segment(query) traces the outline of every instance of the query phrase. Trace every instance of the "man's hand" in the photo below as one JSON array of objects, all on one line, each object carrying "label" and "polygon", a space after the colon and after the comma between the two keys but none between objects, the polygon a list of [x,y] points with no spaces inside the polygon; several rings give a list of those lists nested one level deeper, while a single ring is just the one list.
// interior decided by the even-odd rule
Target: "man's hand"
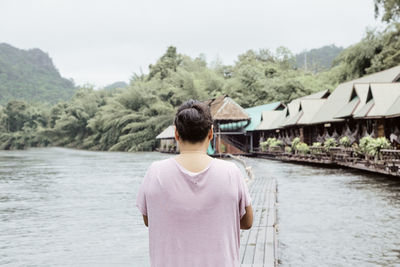
[{"label": "man's hand", "polygon": [[253,215],[252,206],[250,205],[245,207],[246,212],[243,216],[240,221],[240,229],[247,230],[251,228],[252,227],[253,219]]},{"label": "man's hand", "polygon": [[148,217],[146,215],[142,215],[143,217],[144,224],[145,224],[147,228],[148,226]]}]

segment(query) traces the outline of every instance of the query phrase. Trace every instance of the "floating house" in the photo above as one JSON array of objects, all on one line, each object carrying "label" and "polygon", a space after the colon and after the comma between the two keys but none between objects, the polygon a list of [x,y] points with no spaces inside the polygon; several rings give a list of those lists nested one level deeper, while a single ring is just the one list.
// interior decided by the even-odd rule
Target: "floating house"
[{"label": "floating house", "polygon": [[179,146],[175,139],[175,127],[174,125],[170,125],[159,134],[155,138],[160,140],[160,145],[158,149],[158,151],[163,152],[175,153],[175,152],[179,151]]},{"label": "floating house", "polygon": [[268,111],[263,112],[260,124],[256,127],[255,131],[259,133],[260,141],[262,141],[273,137],[282,140],[284,144],[289,145],[294,138],[298,137],[305,142],[310,139],[312,139],[312,135],[306,130],[304,126],[310,123],[311,120],[326,101],[330,94],[328,90],[323,90],[323,91],[296,99],[289,103],[286,108]]},{"label": "floating house", "polygon": [[[262,117],[263,112],[277,112],[282,111],[287,107],[281,102],[276,102],[243,109],[250,117],[250,122],[246,124],[234,123],[229,123],[220,125],[221,130],[226,131],[225,136],[232,142],[241,148],[243,153],[248,153],[253,152],[255,147],[259,147],[260,137],[260,132],[255,129],[261,123]],[[229,130],[236,130],[235,134],[230,134]]]},{"label": "floating house", "polygon": [[[227,95],[222,95],[218,97],[204,101],[202,102],[209,106],[214,124],[214,135],[207,152],[211,155],[215,153],[221,153],[242,154],[247,150],[242,146],[241,139],[236,140],[228,137],[234,135],[244,135],[243,127],[250,124],[251,118],[245,110]],[[159,151],[164,152],[171,152],[175,153],[179,151],[179,148],[174,136],[175,130],[174,125],[170,125],[155,138],[160,139],[160,144]],[[239,125],[241,127],[227,128],[222,125],[228,125],[229,124]],[[175,149],[170,149],[171,147],[175,147]]]},{"label": "floating house", "polygon": [[344,136],[350,137],[351,142],[358,142],[360,138],[368,135],[374,137],[386,137],[394,143],[399,143],[400,139],[400,66],[392,68],[341,84],[330,94],[327,90],[314,94],[296,99],[289,103],[285,110],[264,112],[260,123],[255,130],[260,132],[261,141],[273,136],[280,139],[288,146],[295,137],[300,137],[301,141],[310,145],[314,142],[323,142],[329,138],[339,139]]},{"label": "floating house", "polygon": [[[306,96],[295,99],[286,105],[282,101],[248,108],[243,108],[227,95],[223,95],[203,102],[209,106],[214,122],[214,137],[209,149],[209,154],[218,153],[246,154],[258,150],[260,142],[272,137],[282,140],[285,145],[290,145],[294,137],[300,137],[301,141],[311,145],[315,142],[323,142],[330,138],[338,139],[344,136],[349,137],[351,142],[358,142],[363,136],[386,137],[396,146],[400,146],[400,65],[387,70],[365,76],[354,80],[339,84],[333,92],[325,90]],[[167,151],[171,147],[177,146],[170,126],[157,137],[160,141],[160,151]]]}]

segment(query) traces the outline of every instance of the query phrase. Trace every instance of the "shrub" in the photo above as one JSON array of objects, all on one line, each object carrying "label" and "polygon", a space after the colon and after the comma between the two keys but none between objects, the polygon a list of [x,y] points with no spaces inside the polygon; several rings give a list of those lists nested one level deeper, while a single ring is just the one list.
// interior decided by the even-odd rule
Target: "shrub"
[{"label": "shrub", "polygon": [[300,142],[300,138],[298,137],[297,137],[293,139],[292,142],[291,147],[293,151],[297,152],[297,146]]},{"label": "shrub", "polygon": [[373,141],[373,138],[369,136],[364,136],[366,137],[361,138],[359,142],[359,146],[361,153],[367,156],[369,153],[368,154],[370,143],[374,142]]},{"label": "shrub", "polygon": [[351,145],[351,143],[349,137],[346,136],[342,137],[339,141],[340,145],[346,148],[350,147]]},{"label": "shrub", "polygon": [[265,141],[260,143],[261,147],[261,150],[264,151],[268,150],[268,148],[275,146],[281,146],[281,147],[283,146],[283,142],[282,141],[275,138],[269,138]]},{"label": "shrub", "polygon": [[322,147],[322,144],[319,142],[314,142],[312,146],[313,147],[317,148]]},{"label": "shrub", "polygon": [[296,149],[298,152],[305,155],[309,153],[310,150],[308,145],[305,143],[301,142],[297,144]]},{"label": "shrub", "polygon": [[285,146],[285,152],[288,153],[292,153],[292,148],[289,146]]},{"label": "shrub", "polygon": [[329,151],[330,148],[337,147],[337,143],[335,139],[333,138],[329,138],[324,142],[324,146],[327,151]]},{"label": "shrub", "polygon": [[381,150],[384,149],[389,149],[391,146],[389,141],[384,137],[378,137],[380,138],[373,139],[372,142],[369,143],[367,148],[368,152],[370,155],[375,157],[375,159],[381,158]]}]

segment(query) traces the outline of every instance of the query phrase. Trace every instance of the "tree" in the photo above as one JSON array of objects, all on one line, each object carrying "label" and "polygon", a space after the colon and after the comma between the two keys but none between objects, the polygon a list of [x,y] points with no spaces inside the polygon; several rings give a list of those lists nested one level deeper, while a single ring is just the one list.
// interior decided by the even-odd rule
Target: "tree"
[{"label": "tree", "polygon": [[382,16],[381,20],[388,23],[391,22],[397,21],[400,17],[400,0],[374,0],[375,12],[375,18],[377,18],[378,17],[381,12]]}]

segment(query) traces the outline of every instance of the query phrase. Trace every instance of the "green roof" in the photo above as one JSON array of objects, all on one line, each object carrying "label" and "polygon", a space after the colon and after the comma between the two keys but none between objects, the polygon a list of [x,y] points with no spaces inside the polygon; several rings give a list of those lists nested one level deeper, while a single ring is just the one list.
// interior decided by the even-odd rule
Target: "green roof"
[{"label": "green roof", "polygon": [[252,131],[260,124],[263,110],[264,111],[267,111],[276,109],[280,104],[281,106],[281,102],[273,102],[275,103],[271,103],[257,106],[244,109],[247,112],[251,118],[250,124],[246,126],[245,130],[248,131]]}]

